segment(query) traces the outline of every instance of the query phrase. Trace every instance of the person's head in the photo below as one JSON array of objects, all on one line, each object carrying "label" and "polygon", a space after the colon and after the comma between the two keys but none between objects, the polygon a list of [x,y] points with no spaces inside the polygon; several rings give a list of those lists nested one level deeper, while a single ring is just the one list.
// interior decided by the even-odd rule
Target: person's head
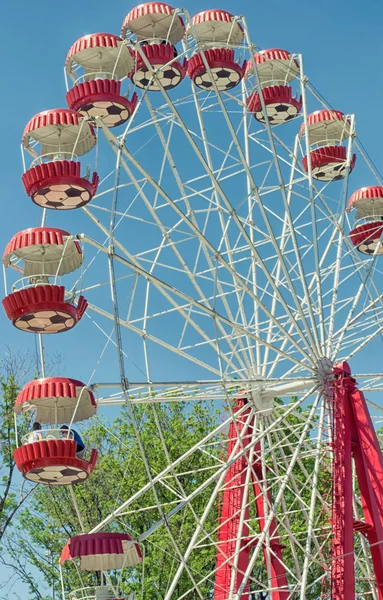
[{"label": "person's head", "polygon": [[34,431],[38,431],[42,429],[42,427],[40,423],[39,422],[35,422],[32,427],[33,432]]},{"label": "person's head", "polygon": [[60,428],[60,430],[61,436],[67,438],[72,437],[72,433],[67,425],[62,425]]}]

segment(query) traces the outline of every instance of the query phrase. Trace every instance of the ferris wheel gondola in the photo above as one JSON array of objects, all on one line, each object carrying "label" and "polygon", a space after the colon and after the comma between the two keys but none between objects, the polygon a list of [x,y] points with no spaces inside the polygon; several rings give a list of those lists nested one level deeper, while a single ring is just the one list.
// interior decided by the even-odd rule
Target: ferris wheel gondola
[{"label": "ferris wheel gondola", "polygon": [[186,58],[182,63],[176,59],[178,54],[176,44],[181,41],[184,34],[184,22],[172,6],[162,2],[147,2],[132,9],[128,14],[123,22],[121,34],[123,38],[130,36],[130,41],[135,43],[135,50],[134,55],[135,65],[129,76],[134,85],[140,88],[147,88],[151,91],[159,91],[162,87],[166,90],[172,89],[179,85],[185,76],[187,63]]},{"label": "ferris wheel gondola", "polygon": [[93,148],[96,142],[95,134],[91,125],[77,112],[67,109],[57,109],[40,113],[31,119],[25,128],[22,140],[23,147],[33,158],[30,168],[25,170],[22,178],[26,192],[37,205],[50,209],[69,210],[82,207],[90,201],[96,192],[99,180],[96,172],[90,177],[90,172],[85,176],[81,176],[81,164],[76,158],[85,154]]},{"label": "ferris wheel gondola", "polygon": [[68,107],[91,119],[97,127],[97,119],[101,120],[107,127],[115,127],[121,125],[127,121],[133,113],[137,103],[137,94],[133,94],[130,100],[121,94],[122,79],[126,78],[135,65],[132,52],[119,37],[111,34],[100,33],[85,36],[76,41],[70,49],[66,61],[66,70],[75,85],[67,92],[66,96]]},{"label": "ferris wheel gondola", "polygon": [[[96,412],[96,403],[93,395],[83,383],[72,379],[57,377],[52,377],[33,381],[27,384],[19,394],[14,407],[15,414],[19,415],[27,411],[35,414],[35,420],[40,426],[24,436],[14,453],[14,457],[17,468],[27,480],[37,483],[53,486],[71,485],[84,482],[94,470],[97,460],[98,454],[95,449],[91,450],[88,461],[84,456],[84,452],[79,453],[75,439],[71,439],[67,429],[59,428],[60,424],[70,423],[80,420],[90,419]],[[42,429],[40,423],[51,425],[48,429]]]},{"label": "ferris wheel gondola", "polygon": [[[321,110],[308,115],[307,124],[307,132],[310,149],[310,158],[312,170],[312,176],[321,181],[335,181],[344,178],[348,169],[350,173],[355,166],[356,156],[354,153],[349,166],[347,164],[347,150],[343,143],[349,136],[351,132],[351,123],[342,112],[335,110]],[[306,171],[308,171],[308,157],[304,156],[302,162]],[[300,135],[306,134],[306,129],[303,123],[300,130]]]},{"label": "ferris wheel gondola", "polygon": [[203,53],[198,50],[193,53],[188,63],[188,74],[190,78],[197,87],[205,90],[217,88],[220,92],[227,91],[237,86],[243,78],[245,63],[241,65],[235,58],[235,49],[243,43],[244,33],[240,24],[234,16],[226,11],[218,10],[208,10],[197,14],[192,19],[186,31],[203,45]]},{"label": "ferris wheel gondola", "polygon": [[354,192],[350,198],[347,211],[356,210],[356,226],[350,233],[350,238],[352,242],[362,254],[370,255],[379,254],[383,254],[381,239],[383,232],[383,186],[368,186],[360,189]]},{"label": "ferris wheel gondola", "polygon": [[[256,69],[258,80],[258,84],[261,89],[268,118],[270,125],[278,125],[289,121],[298,116],[302,108],[302,96],[294,95],[292,87],[288,84],[299,78],[300,68],[297,59],[285,50],[272,48],[255,53],[253,58],[247,62],[245,74],[247,78],[254,77]],[[259,122],[266,123],[259,91],[255,91],[247,98],[246,102],[248,109]]]},{"label": "ferris wheel gondola", "polygon": [[14,410],[17,415],[26,412],[35,411],[36,420],[41,423],[62,423],[82,421],[89,419],[96,414],[97,404],[93,392],[86,387],[84,383],[74,379],[62,377],[46,377],[48,378],[36,379],[26,384],[17,397]]},{"label": "ferris wheel gondola", "polygon": [[64,286],[57,284],[57,277],[71,272],[79,268],[82,264],[82,253],[78,242],[73,239],[68,232],[59,229],[42,227],[26,230],[15,235],[7,246],[3,258],[3,262],[6,267],[11,267],[23,276],[13,286],[13,291],[4,298],[3,303],[7,316],[17,328],[27,332],[48,334],[66,331],[73,328],[83,316],[87,307],[87,302],[81,294],[77,301],[73,293],[66,293]]}]

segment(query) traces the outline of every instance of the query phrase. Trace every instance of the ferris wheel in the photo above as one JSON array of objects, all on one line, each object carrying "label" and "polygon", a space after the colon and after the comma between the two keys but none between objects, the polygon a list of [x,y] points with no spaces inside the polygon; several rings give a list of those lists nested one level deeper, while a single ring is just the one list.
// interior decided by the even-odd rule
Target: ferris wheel
[{"label": "ferris wheel", "polygon": [[[91,531],[85,531],[79,515],[79,535],[70,539],[61,556],[62,569],[68,560],[79,561],[79,569],[102,572],[101,585],[94,589],[63,590],[63,599],[122,598],[121,586],[107,572],[133,569],[145,578],[145,559],[161,535],[172,550],[173,566],[161,599],[259,600],[383,598],[383,457],[362,390],[381,391],[383,373],[353,375],[349,365],[376,347],[383,330],[383,282],[374,276],[383,246],[383,185],[357,140],[355,118],[328,105],[311,84],[300,54],[281,49],[260,49],[251,41],[245,17],[210,9],[194,16],[161,2],[149,2],[132,9],[123,22],[121,36],[101,32],[82,37],[71,46],[65,64],[68,108],[43,111],[28,122],[22,138],[25,192],[42,211],[41,226],[14,234],[3,255],[9,286],[2,304],[15,328],[38,335],[41,358],[41,378],[26,385],[18,397],[14,412],[31,411],[42,426],[20,441],[14,459],[25,479],[43,485],[68,485],[76,507],[72,484],[82,484],[97,467],[97,447],[86,456],[71,433],[73,423],[93,418],[98,406],[124,405],[136,437],[147,479]],[[218,408],[225,416],[183,453],[175,457],[166,445],[160,418],[154,417],[163,449],[161,470],[150,463],[135,409],[154,410],[171,402]],[[115,382],[81,381],[63,376],[45,377],[43,340],[46,334],[67,332],[85,349],[88,333],[95,329],[103,340],[94,357],[101,362],[106,348],[114,350],[118,373]],[[120,515],[148,510],[152,525],[145,531],[117,532]],[[366,188],[352,188],[353,170],[364,169]],[[63,212],[71,211],[71,232],[59,228]],[[190,468],[190,457],[208,456],[203,468]],[[161,500],[164,486],[173,496],[172,502]],[[184,532],[185,520],[194,525]],[[208,554],[214,560],[196,560]]]}]

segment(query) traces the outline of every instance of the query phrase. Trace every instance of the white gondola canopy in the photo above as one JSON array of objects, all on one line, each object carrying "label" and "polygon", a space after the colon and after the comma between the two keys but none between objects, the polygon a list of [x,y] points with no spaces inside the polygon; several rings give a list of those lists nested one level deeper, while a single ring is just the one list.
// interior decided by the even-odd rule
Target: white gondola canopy
[{"label": "white gondola canopy", "polygon": [[134,67],[134,60],[132,52],[121,38],[113,34],[101,33],[97,33],[84,36],[76,41],[69,50],[65,65],[68,73],[73,79],[77,79],[74,70],[75,65],[83,67],[85,75],[90,79],[93,73],[95,78],[98,74],[104,73],[112,75],[119,79],[127,76]]},{"label": "white gondola canopy", "polygon": [[70,538],[63,550],[60,559],[60,565],[68,560],[76,558],[80,558],[80,569],[88,571],[102,571],[120,569],[127,567],[136,566],[142,562],[142,554],[139,545],[128,534],[114,533],[98,533],[94,534],[86,534],[77,536]]},{"label": "white gondola canopy", "polygon": [[60,229],[48,227],[41,227],[39,228],[31,228],[17,233],[11,240],[5,250],[3,257],[3,264],[7,267],[16,262],[21,262],[24,276],[44,275],[59,276],[71,273],[81,266],[83,257],[79,243],[71,237],[68,232]]},{"label": "white gondola canopy", "polygon": [[51,377],[49,378],[37,379],[26,384],[17,397],[14,409],[16,414],[32,410],[36,411],[35,418],[39,423],[57,424],[81,421],[91,418],[96,412],[97,407],[94,395],[82,382],[74,379],[61,377]]}]

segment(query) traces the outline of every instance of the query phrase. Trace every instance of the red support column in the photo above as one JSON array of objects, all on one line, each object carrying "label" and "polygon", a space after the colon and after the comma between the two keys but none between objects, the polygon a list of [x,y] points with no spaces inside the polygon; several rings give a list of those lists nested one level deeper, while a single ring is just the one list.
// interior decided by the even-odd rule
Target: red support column
[{"label": "red support column", "polygon": [[[235,583],[233,591],[235,595],[242,584],[244,574],[249,564],[249,528],[248,524],[249,514],[248,490],[246,486],[246,477],[249,467],[253,469],[252,478],[256,509],[259,520],[261,533],[264,529],[265,523],[265,493],[258,482],[262,479],[262,471],[260,463],[260,445],[255,446],[254,459],[250,467],[249,460],[249,455],[241,457],[232,464],[226,474],[220,523],[216,575],[214,593],[214,600],[229,600],[229,595],[238,537],[241,536]],[[288,600],[289,596],[286,572],[282,560],[282,547],[279,542],[275,520],[272,519],[269,529],[271,553],[264,546],[264,557],[266,568],[270,565],[271,572],[269,574],[273,590],[270,596],[271,600]],[[253,427],[253,421],[248,426],[248,430],[244,431],[245,424],[249,416],[250,408],[242,413],[236,424],[239,433],[244,432],[242,439],[242,445],[245,449],[252,441]],[[237,441],[237,433],[234,423],[231,423],[229,433],[228,456],[231,456]],[[234,413],[245,405],[247,399],[238,399],[236,408],[232,409]],[[249,600],[249,583],[241,595],[241,600]],[[241,509],[245,504],[243,524],[240,532]],[[271,506],[271,497],[267,490],[267,501]]]},{"label": "red support column", "polygon": [[[245,488],[246,473],[248,465],[247,457],[243,455],[230,466],[226,473],[223,496],[222,511],[220,517],[219,541],[218,545],[217,564],[214,593],[214,600],[228,600],[237,541],[240,530],[241,509],[243,505],[244,495],[249,493]],[[234,593],[239,589],[249,562],[249,548],[244,548],[248,542],[249,529],[248,524],[249,513],[248,502],[246,502],[244,521],[241,534],[240,552],[238,559],[238,568],[235,583]],[[228,456],[232,455],[237,439],[237,432],[233,421],[229,430]],[[244,430],[245,424],[249,416],[250,408],[243,412],[236,422],[237,429],[240,434]],[[245,448],[251,442],[252,422],[242,436],[242,444]],[[234,414],[247,403],[247,399],[238,399],[237,404],[233,410]],[[249,586],[247,585],[240,600],[249,600]],[[238,452],[243,448],[239,447]]]},{"label": "red support column", "polygon": [[379,600],[383,600],[383,458],[378,439],[370,416],[367,407],[363,393],[355,389],[350,395],[354,424],[353,453],[366,526],[366,535],[369,542]]},{"label": "red support column", "polygon": [[335,381],[334,387],[333,428],[333,473],[332,526],[333,531],[331,577],[331,600],[355,600],[354,548],[353,529],[353,492],[351,446],[351,411],[349,401],[350,370],[346,368],[347,363],[342,363],[334,367]]},{"label": "red support column", "polygon": [[[331,600],[355,600],[354,549],[352,529],[354,529],[367,537],[370,547],[373,568],[379,600],[383,600],[383,456],[375,430],[362,392],[357,389],[348,364],[340,363],[334,367],[335,380],[334,393],[334,428],[333,437],[334,453],[333,476],[333,556],[331,585],[332,589]],[[349,523],[353,516],[352,505],[352,494],[351,452],[354,459],[365,522]]]}]

